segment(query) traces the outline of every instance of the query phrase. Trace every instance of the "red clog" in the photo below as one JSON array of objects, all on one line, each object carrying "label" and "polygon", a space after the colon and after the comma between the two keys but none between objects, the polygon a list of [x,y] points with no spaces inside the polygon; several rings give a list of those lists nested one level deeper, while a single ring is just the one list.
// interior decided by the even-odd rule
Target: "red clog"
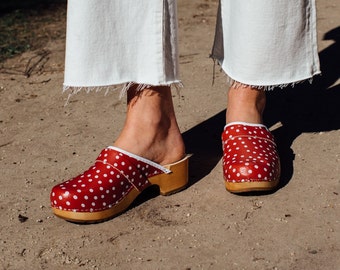
[{"label": "red clog", "polygon": [[222,134],[223,152],[223,171],[226,188],[230,192],[235,193],[272,190],[276,187],[279,181],[280,173],[280,162],[273,136],[265,126],[260,124],[251,124],[240,122],[234,122],[226,125]]},{"label": "red clog", "polygon": [[115,216],[127,209],[134,200],[143,190],[152,185],[159,185],[161,195],[168,195],[184,188],[188,182],[188,156],[175,163],[163,166],[151,161],[115,147],[108,147],[101,152],[94,165],[82,174],[68,181],[62,183],[53,187],[50,197],[52,207],[54,214],[64,219],[75,222],[85,223],[102,221]]}]

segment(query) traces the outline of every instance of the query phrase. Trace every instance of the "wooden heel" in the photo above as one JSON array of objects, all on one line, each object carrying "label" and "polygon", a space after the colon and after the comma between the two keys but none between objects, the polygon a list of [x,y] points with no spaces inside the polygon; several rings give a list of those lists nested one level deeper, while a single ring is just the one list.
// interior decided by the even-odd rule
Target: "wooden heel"
[{"label": "wooden heel", "polygon": [[151,184],[159,186],[161,196],[162,195],[170,195],[179,191],[185,188],[188,183],[188,178],[189,159],[191,155],[187,155],[183,159],[175,163],[164,165],[164,167],[168,169],[172,172],[168,174],[162,174],[154,176],[149,178]]}]

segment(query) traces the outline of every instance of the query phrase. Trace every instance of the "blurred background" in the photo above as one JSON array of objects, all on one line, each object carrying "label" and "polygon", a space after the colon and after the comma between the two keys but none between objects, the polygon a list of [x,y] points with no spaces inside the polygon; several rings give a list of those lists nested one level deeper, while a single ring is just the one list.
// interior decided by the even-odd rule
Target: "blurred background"
[{"label": "blurred background", "polygon": [[53,23],[59,22],[64,21],[66,12],[66,0],[10,0],[0,0],[0,63],[9,58],[31,49],[32,50],[39,48],[47,43],[47,42],[64,35],[65,29],[61,28],[53,27]]}]

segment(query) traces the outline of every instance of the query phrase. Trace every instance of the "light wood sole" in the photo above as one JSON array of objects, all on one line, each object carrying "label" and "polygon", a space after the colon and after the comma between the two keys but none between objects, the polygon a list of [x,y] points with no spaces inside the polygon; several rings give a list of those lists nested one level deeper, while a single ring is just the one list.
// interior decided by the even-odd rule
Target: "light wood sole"
[{"label": "light wood sole", "polygon": [[225,181],[225,185],[227,190],[232,193],[242,193],[258,191],[269,191],[275,189],[279,182],[279,180],[271,180],[273,181],[253,182],[237,182],[237,183]]},{"label": "light wood sole", "polygon": [[57,208],[52,208],[55,215],[65,220],[77,223],[95,223],[104,221],[114,217],[125,211],[131,204],[140,193],[137,189],[132,189],[120,202],[113,207],[103,211],[89,212],[75,212],[71,211],[61,210]]}]

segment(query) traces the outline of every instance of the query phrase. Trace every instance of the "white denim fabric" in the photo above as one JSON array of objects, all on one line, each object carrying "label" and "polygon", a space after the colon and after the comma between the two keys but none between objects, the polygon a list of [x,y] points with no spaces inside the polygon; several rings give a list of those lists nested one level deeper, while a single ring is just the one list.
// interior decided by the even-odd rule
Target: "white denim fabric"
[{"label": "white denim fabric", "polygon": [[[143,85],[170,85],[180,83],[178,64],[177,27],[177,4],[175,0],[68,0],[66,53],[64,89],[72,88],[77,90],[107,87],[127,83],[137,83]],[[244,84],[262,87],[282,86],[311,78],[320,72],[317,50],[315,0],[249,0],[245,1],[221,0],[217,20],[216,34],[211,57],[217,59],[223,69],[230,78]]]},{"label": "white denim fabric", "polygon": [[314,0],[296,0],[292,1],[282,0],[249,0],[245,1],[221,0],[212,55],[217,59],[228,76],[234,80],[248,85],[269,87],[273,86],[283,86],[308,79],[320,73],[319,61],[317,49],[316,22],[316,8]]}]

